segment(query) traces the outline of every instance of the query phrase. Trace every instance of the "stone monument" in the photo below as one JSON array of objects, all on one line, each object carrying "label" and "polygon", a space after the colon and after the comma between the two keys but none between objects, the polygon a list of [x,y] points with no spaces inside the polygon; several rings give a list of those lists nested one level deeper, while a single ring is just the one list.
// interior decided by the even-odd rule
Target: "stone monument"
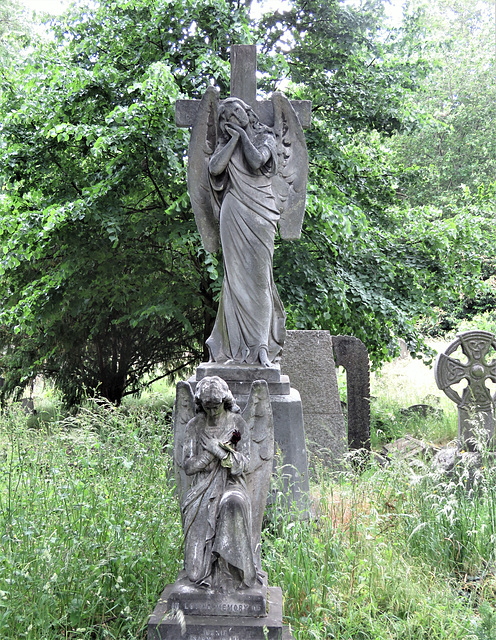
[{"label": "stone monument", "polygon": [[251,383],[255,380],[264,380],[268,383],[274,420],[274,432],[286,481],[286,493],[299,508],[305,511],[308,486],[308,472],[301,401],[298,392],[291,388],[289,378],[281,375],[279,361],[285,339],[285,313],[274,282],[272,267],[275,236],[278,228],[282,239],[293,240],[300,236],[305,207],[308,158],[302,126],[310,126],[311,103],[306,101],[289,101],[282,93],[274,93],[270,101],[257,101],[256,96],[256,47],[252,45],[235,45],[231,54],[231,96],[221,100],[215,87],[208,87],[201,101],[178,101],[176,109],[177,126],[192,127],[188,159],[188,188],[196,221],[205,249],[213,253],[222,247],[224,278],[214,329],[206,342],[210,355],[210,362],[200,365],[190,382],[193,387],[205,377],[215,375],[226,381],[240,407],[246,404]]},{"label": "stone monument", "polygon": [[261,529],[264,510],[271,478],[274,443],[273,425],[269,393],[266,381],[253,382],[245,410],[241,413],[226,382],[215,376],[208,376],[198,382],[194,396],[189,383],[179,382],[177,389],[174,423],[174,453],[177,483],[179,490],[184,541],[184,568],[175,583],[166,587],[148,625],[148,640],[206,640],[213,638],[260,640],[292,638],[282,624],[282,594],[279,588],[268,588],[266,575],[261,566]]},{"label": "stone monument", "polygon": [[340,335],[331,337],[336,366],[343,366],[346,372],[347,390],[347,412],[348,446],[350,450],[364,449],[370,451],[370,368],[368,352],[363,342],[356,337]]},{"label": "stone monument", "polygon": [[282,597],[280,589],[269,588],[262,569],[260,543],[262,520],[272,474],[275,436],[287,471],[286,496],[303,510],[307,509],[308,473],[301,402],[298,392],[291,388],[288,376],[281,376],[279,362],[285,338],[285,313],[274,282],[272,267],[276,229],[285,240],[299,238],[305,209],[308,158],[302,125],[310,125],[310,102],[290,102],[282,93],[274,93],[270,101],[256,101],[256,47],[233,46],[231,56],[231,97],[220,99],[217,89],[208,87],[201,101],[177,101],[176,124],[192,128],[188,156],[188,187],[196,222],[206,251],[214,252],[222,247],[224,278],[214,329],[206,342],[211,360],[201,365],[190,380],[177,385],[174,445],[184,539],[184,569],[174,584],[167,586],[148,624],[148,640],[208,640],[219,637],[228,640],[281,640],[292,637],[282,624]]},{"label": "stone monument", "polygon": [[[444,353],[440,353],[435,363],[434,373],[437,386],[452,400],[458,405],[458,434],[459,446],[473,452],[476,442],[481,439],[476,430],[485,432],[485,438],[488,448],[494,450],[496,445],[494,436],[495,432],[494,404],[496,394],[492,395],[486,384],[487,379],[496,382],[496,360],[487,361],[490,352],[496,350],[496,338],[492,333],[478,330],[463,332],[449,345]],[[451,356],[460,348],[467,361],[465,362]],[[467,383],[461,394],[453,387],[465,379]]]},{"label": "stone monument", "polygon": [[324,330],[307,330],[303,331],[288,331],[281,366],[283,372],[291,372],[292,380],[301,393],[305,429],[312,466],[316,459],[332,469],[340,469],[344,453],[347,451],[347,441],[346,428],[340,401],[335,364],[330,333]]}]

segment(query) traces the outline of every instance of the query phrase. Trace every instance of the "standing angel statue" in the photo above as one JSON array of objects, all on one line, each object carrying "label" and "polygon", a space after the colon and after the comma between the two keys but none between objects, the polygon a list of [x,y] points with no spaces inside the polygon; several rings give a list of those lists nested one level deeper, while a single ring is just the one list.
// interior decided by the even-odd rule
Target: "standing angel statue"
[{"label": "standing angel statue", "polygon": [[209,376],[202,379],[197,385],[194,397],[189,383],[179,382],[177,389],[174,424],[175,461],[184,536],[184,570],[191,586],[228,592],[260,586],[262,582],[260,543],[262,520],[270,482],[274,443],[272,417],[268,389],[265,381],[254,381],[246,408],[242,415],[226,382],[217,376]]},{"label": "standing angel statue", "polygon": [[238,98],[233,97],[220,101],[217,90],[210,86],[201,100],[189,147],[188,187],[198,228],[207,251],[216,252],[221,245],[223,253],[224,278],[214,330],[207,341],[211,361],[222,363],[246,363],[270,367],[280,355],[285,339],[285,312],[274,282],[273,273],[274,243],[278,225],[282,239],[295,239],[299,237],[304,213],[308,162],[303,131],[291,104],[282,93],[273,93],[274,127],[262,123],[253,108]]}]

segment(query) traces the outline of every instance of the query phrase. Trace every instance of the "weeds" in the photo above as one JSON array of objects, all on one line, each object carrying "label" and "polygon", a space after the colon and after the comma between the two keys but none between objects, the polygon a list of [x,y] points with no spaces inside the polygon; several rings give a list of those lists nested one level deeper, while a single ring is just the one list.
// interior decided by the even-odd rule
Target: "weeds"
[{"label": "weeds", "polygon": [[179,517],[172,484],[169,426],[162,423],[161,415],[141,409],[126,415],[118,410],[94,405],[53,428],[50,436],[26,430],[24,416],[9,413],[2,422],[0,434],[3,462],[0,474],[1,515],[0,520],[0,638],[29,638],[34,640],[62,638],[143,638],[147,617],[156,602],[157,595],[166,583],[174,578],[180,563]]},{"label": "weeds", "polygon": [[[170,398],[152,394],[149,402],[130,401],[119,409],[90,402],[76,415],[62,418],[54,402],[48,426],[40,419],[28,429],[29,419],[21,412],[8,412],[0,417],[0,638],[4,639],[53,640],[145,639],[147,619],[165,585],[174,580],[181,565],[181,525],[173,484],[170,423]],[[386,467],[355,465],[337,475],[321,469],[311,488],[313,518],[307,519],[287,511],[283,488],[275,497],[263,535],[263,562],[271,584],[282,587],[286,622],[297,640],[496,640],[496,558],[496,473],[490,456],[477,472],[462,455],[452,473],[447,475],[420,460],[410,463],[394,460]],[[375,416],[382,415],[382,433],[376,429],[376,442],[402,436],[406,432],[443,443],[456,427],[456,407],[451,414],[448,402],[442,419],[408,421],[400,410],[403,405],[421,402],[433,388],[415,382],[416,393],[406,398],[406,386],[395,377],[407,375],[398,367],[387,384],[385,377],[374,382]]]}]

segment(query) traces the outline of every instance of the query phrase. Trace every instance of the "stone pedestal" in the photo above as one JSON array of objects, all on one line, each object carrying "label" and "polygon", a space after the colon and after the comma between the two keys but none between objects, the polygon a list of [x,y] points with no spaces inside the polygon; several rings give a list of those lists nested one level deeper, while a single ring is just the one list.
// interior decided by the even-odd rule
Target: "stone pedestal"
[{"label": "stone pedestal", "polygon": [[217,363],[203,363],[198,368],[194,376],[188,380],[194,392],[198,381],[207,376],[218,376],[226,381],[240,408],[244,409],[247,403],[252,382],[256,380],[265,380],[268,385],[272,407],[276,453],[280,453],[275,463],[278,467],[277,472],[282,473],[284,493],[288,498],[288,502],[303,514],[307,514],[309,505],[308,500],[309,484],[307,455],[301,398],[299,393],[291,387],[289,377],[281,374],[279,364],[268,368],[254,365],[225,365]]},{"label": "stone pedestal", "polygon": [[[252,606],[251,597],[242,591],[235,594],[225,595],[203,589],[203,598],[195,597],[191,600],[188,596],[184,602],[182,598],[177,599],[178,584],[180,580],[173,585],[168,585],[163,592],[155,609],[148,622],[147,640],[293,640],[293,636],[282,623],[282,594],[280,588],[268,587],[266,609],[261,616],[247,615]],[[179,606],[187,601],[191,604],[195,600],[194,608],[200,606],[203,612],[192,615]]]}]

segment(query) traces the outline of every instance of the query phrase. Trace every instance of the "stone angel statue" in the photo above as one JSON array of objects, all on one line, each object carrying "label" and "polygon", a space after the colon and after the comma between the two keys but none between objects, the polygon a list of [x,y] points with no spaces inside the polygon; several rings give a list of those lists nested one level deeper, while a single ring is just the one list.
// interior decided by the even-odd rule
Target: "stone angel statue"
[{"label": "stone angel statue", "polygon": [[274,241],[278,226],[282,239],[299,239],[304,214],[308,168],[308,157],[303,130],[289,100],[282,93],[274,93],[272,99],[274,118],[273,127],[262,123],[253,108],[235,96],[221,101],[215,88],[209,87],[201,100],[196,121],[191,133],[188,166],[188,188],[198,228],[207,251],[214,252],[223,247],[224,279],[214,330],[207,341],[211,360],[220,363],[243,363],[270,366],[280,356],[285,338],[285,312],[274,283],[273,272]]},{"label": "stone angel statue", "polygon": [[179,490],[184,541],[184,569],[190,584],[202,588],[209,588],[227,593],[262,585],[260,542],[262,522],[271,477],[274,442],[271,406],[266,381],[253,382],[246,409],[241,413],[226,382],[217,376],[209,376],[199,381],[194,395],[188,382],[178,382],[174,421],[174,450],[177,484]]}]

